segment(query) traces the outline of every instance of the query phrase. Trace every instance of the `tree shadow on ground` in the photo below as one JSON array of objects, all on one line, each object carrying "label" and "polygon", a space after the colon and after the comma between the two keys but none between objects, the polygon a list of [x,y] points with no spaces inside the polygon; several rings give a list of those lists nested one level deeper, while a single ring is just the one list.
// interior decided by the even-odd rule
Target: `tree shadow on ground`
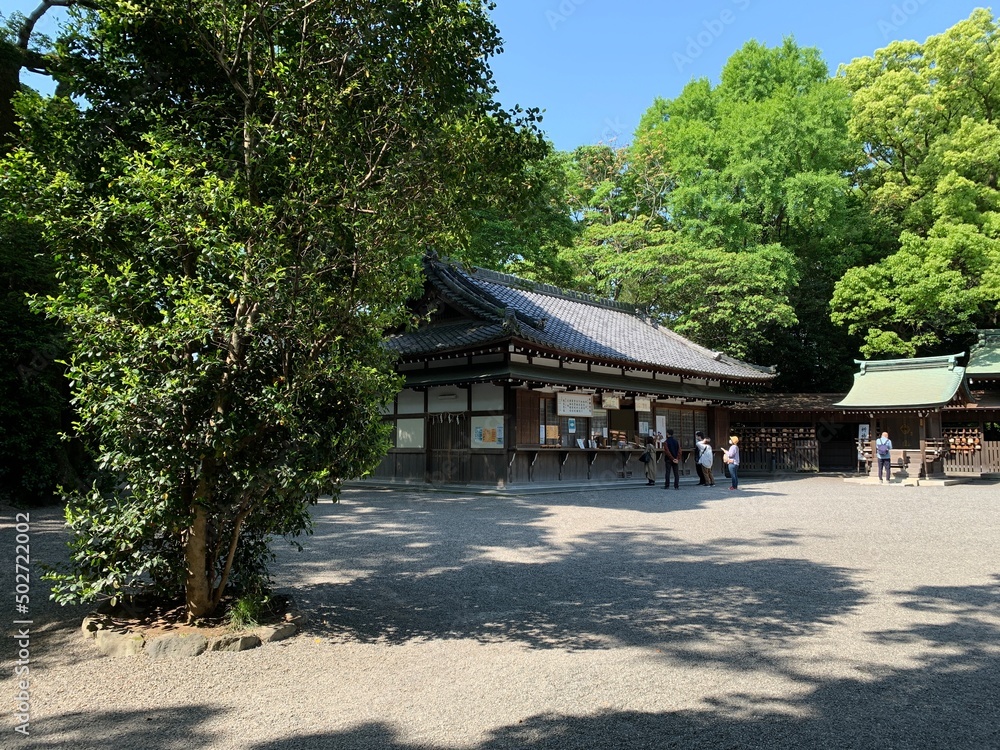
[{"label": "tree shadow on ground", "polygon": [[[498,502],[481,499],[460,500],[460,509],[420,500],[393,503],[392,508],[367,506],[342,512],[333,506],[320,514],[308,556],[287,555],[284,577],[290,578],[298,605],[308,617],[308,632],[337,640],[397,644],[412,640],[473,639],[481,642],[516,641],[534,648],[597,649],[642,645],[658,647],[672,656],[700,661],[709,658],[691,648],[709,637],[773,642],[810,633],[861,605],[865,593],[852,582],[850,571],[805,560],[781,558],[746,560],[723,543],[690,544],[669,536],[662,526],[606,528],[560,539],[544,522],[549,512],[543,504]],[[795,543],[792,532],[759,541],[764,546]]]},{"label": "tree shadow on ground", "polygon": [[852,750],[982,750],[1000,747],[1000,703],[997,699],[1000,658],[995,647],[1000,631],[995,627],[964,631],[962,641],[948,634],[949,655],[928,655],[912,668],[886,670],[881,674],[849,679],[824,680],[800,676],[809,689],[795,697],[781,698],[734,694],[715,700],[700,710],[650,712],[606,710],[587,715],[536,714],[511,725],[494,728],[484,741],[472,744],[437,744],[407,739],[405,728],[388,723],[363,723],[345,730],[293,735],[277,740],[246,742],[212,732],[212,724],[225,710],[194,705],[137,712],[96,711],[48,717],[23,743],[17,735],[3,746],[84,750],[214,750],[221,747],[243,747],[252,750],[452,750],[459,747],[469,750],[617,750],[621,748],[697,750],[780,748],[844,748]]},{"label": "tree shadow on ground", "polygon": [[[799,687],[788,694],[726,692],[704,700],[698,710],[652,711],[607,710],[583,715],[535,714],[511,725],[494,727],[483,741],[463,746],[466,750],[648,748],[810,748],[983,750],[1000,746],[1000,575],[986,585],[917,587],[891,593],[920,622],[863,634],[872,644],[905,644],[917,654],[906,666],[860,666],[855,676],[831,678],[799,671],[793,660],[780,658],[783,643],[812,634],[863,603],[864,594],[851,583],[850,571],[797,559],[772,558],[738,563],[726,541],[694,547],[666,534],[662,528],[609,529],[564,539],[548,538],[543,507],[509,504],[502,509],[477,501],[465,501],[460,529],[436,516],[434,503],[415,502],[403,508],[366,508],[338,517],[338,511],[318,517],[315,555],[289,556],[283,565],[288,578],[305,581],[300,598],[314,619],[308,626],[335,638],[397,643],[416,638],[508,639],[539,648],[604,648],[610,645],[651,645],[650,658],[711,659],[726,667],[782,673]],[[45,717],[24,741],[10,729],[2,746],[86,750],[194,750],[241,746],[254,750],[313,750],[367,748],[387,750],[455,750],[455,742],[438,745],[412,739],[398,723],[362,723],[345,730],[293,735],[280,740],[256,741],[218,735],[211,727],[229,708],[195,705],[140,711],[93,710]],[[796,535],[782,532],[760,543],[796,542]],[[720,647],[709,658],[692,647],[709,642]],[[337,581],[308,581],[332,569]],[[487,533],[482,524],[500,525]]]},{"label": "tree shadow on ground", "polygon": [[[884,669],[852,678],[827,679],[801,674],[795,678],[809,689],[786,697],[732,694],[714,699],[704,709],[669,712],[605,711],[585,716],[541,714],[494,730],[486,741],[469,746],[469,750],[495,750],[521,748],[564,750],[616,748],[676,748],[715,750],[722,748],[849,748],[853,750],[917,749],[981,750],[1000,747],[1000,628],[996,615],[1000,602],[1000,582],[996,585],[940,588],[922,587],[904,593],[922,607],[951,614],[952,621],[936,625],[918,624],[909,629],[869,634],[875,639],[890,638],[920,643],[925,649],[913,667]],[[254,745],[253,750],[317,750],[321,748],[384,748],[388,750],[429,750],[430,745],[407,742],[393,726],[366,723],[345,732],[334,732]]]},{"label": "tree shadow on ground", "polygon": [[640,550],[622,551],[616,548],[593,549],[571,554],[561,561],[529,565],[492,561],[466,564],[459,569],[394,574],[382,572],[349,583],[296,586],[296,597],[311,619],[306,629],[321,635],[351,641],[401,643],[414,639],[469,638],[481,641],[516,640],[535,648],[587,649],[656,644],[680,655],[687,643],[714,636],[771,640],[803,635],[857,606],[863,597],[842,572],[806,561],[780,559],[744,562],[652,560],[643,557]]},{"label": "tree shadow on ground", "polygon": [[[604,486],[585,492],[569,490],[546,493],[534,493],[530,496],[548,505],[570,507],[602,508],[656,514],[669,513],[703,508],[712,503],[740,501],[767,496],[783,496],[785,493],[741,483],[739,492],[728,491],[729,479],[724,479],[713,487],[702,487],[692,483],[682,484],[680,490],[664,489],[660,483],[655,486],[637,485]],[[512,494],[503,499],[515,499],[523,496]]]},{"label": "tree shadow on ground", "polygon": [[211,722],[222,713],[222,709],[193,704],[184,706],[167,708],[153,708],[139,712],[133,711],[94,710],[85,712],[75,712],[46,717],[31,724],[29,738],[18,735],[9,727],[4,728],[6,736],[3,747],[8,748],[25,747],[34,750],[189,750],[219,747],[222,739],[211,731]]}]

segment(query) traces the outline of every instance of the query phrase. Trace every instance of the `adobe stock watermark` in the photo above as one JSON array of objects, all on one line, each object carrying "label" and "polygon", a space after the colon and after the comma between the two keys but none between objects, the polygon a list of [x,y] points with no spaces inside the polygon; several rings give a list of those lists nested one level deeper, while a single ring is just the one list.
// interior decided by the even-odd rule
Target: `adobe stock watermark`
[{"label": "adobe stock watermark", "polygon": [[30,617],[30,586],[31,580],[30,557],[30,513],[18,513],[15,518],[15,527],[14,600],[13,639],[16,655],[13,672],[15,679],[14,687],[17,691],[14,695],[14,732],[27,736],[30,734],[31,709],[31,633],[33,621]]},{"label": "adobe stock watermark", "polygon": [[587,2],[587,0],[561,0],[557,6],[546,11],[546,19],[554,32],[560,24],[564,22],[576,12],[579,7]]},{"label": "adobe stock watermark", "polygon": [[903,0],[903,2],[895,3],[891,6],[891,13],[887,19],[883,18],[878,21],[877,26],[882,33],[884,40],[890,41],[895,33],[915,15],[930,0]]},{"label": "adobe stock watermark", "polygon": [[725,31],[725,29],[736,21],[738,13],[746,10],[751,5],[751,0],[731,0],[732,8],[725,8],[715,17],[704,21],[701,30],[696,33],[686,37],[686,45],[683,52],[674,52],[673,60],[679,72],[699,58]]},{"label": "adobe stock watermark", "polygon": [[609,117],[604,119],[604,128],[601,132],[599,142],[607,144],[617,144],[623,135],[625,129],[619,117],[612,119]]}]

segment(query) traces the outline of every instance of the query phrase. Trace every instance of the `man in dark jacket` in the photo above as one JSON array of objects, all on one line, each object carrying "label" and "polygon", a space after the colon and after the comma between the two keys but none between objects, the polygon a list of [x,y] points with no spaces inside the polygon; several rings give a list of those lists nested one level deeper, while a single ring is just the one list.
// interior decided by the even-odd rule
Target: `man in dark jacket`
[{"label": "man in dark jacket", "polygon": [[668,490],[670,483],[671,471],[673,473],[674,481],[674,488],[679,490],[679,464],[681,456],[681,452],[679,444],[675,437],[672,429],[667,429],[667,436],[664,446],[665,476],[665,483],[664,488]]}]

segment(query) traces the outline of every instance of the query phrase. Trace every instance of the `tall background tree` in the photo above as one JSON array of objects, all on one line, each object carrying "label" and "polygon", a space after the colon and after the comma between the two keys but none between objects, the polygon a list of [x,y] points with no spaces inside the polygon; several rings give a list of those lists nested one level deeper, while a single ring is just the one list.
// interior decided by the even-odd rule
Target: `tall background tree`
[{"label": "tall background tree", "polygon": [[846,131],[851,102],[843,82],[832,79],[817,50],[799,47],[790,39],[774,49],[750,41],[727,61],[717,87],[704,80],[691,81],[675,100],[658,99],[644,115],[630,147],[619,149],[600,146],[581,148],[574,153],[569,205],[584,228],[573,248],[563,252],[578,286],[636,303],[701,344],[756,361],[781,365],[780,387],[811,390],[844,388],[849,381],[852,355],[858,344],[831,323],[828,308],[834,285],[848,267],[873,257],[883,238],[849,180],[861,161],[861,150]]},{"label": "tall background tree", "polygon": [[384,330],[402,321],[405,301],[419,284],[419,257],[429,245],[447,252],[465,246],[479,224],[473,211],[511,212],[505,196],[537,193],[515,189],[547,153],[530,113],[504,111],[496,102],[488,62],[500,43],[484,3],[335,0],[227,3],[153,0],[144,4],[105,2],[97,12],[78,8],[60,44],[57,76],[64,91],[88,102],[80,109],[65,99],[18,98],[22,144],[5,159],[0,186],[8,213],[40,233],[52,249],[60,280],[58,293],[36,299],[36,306],[67,326],[72,347],[70,367],[81,430],[97,437],[102,479],[70,504],[67,516],[76,534],[71,568],[56,579],[60,598],[84,600],[151,589],[163,597],[183,592],[190,619],[214,611],[227,591],[252,592],[267,586],[268,537],[275,534],[295,535],[308,528],[307,504],[342,478],[361,475],[378,461],[387,443],[378,411],[399,386],[381,342]]},{"label": "tall background tree", "polygon": [[832,301],[833,319],[864,339],[864,355],[911,356],[961,350],[975,327],[996,327],[1000,321],[1000,171],[1000,33],[990,12],[981,9],[945,32],[923,42],[896,42],[845,67],[841,78],[854,95],[850,128],[853,139],[863,143],[867,161],[856,174],[860,188],[875,215],[890,226],[898,241],[878,262],[846,269]]}]

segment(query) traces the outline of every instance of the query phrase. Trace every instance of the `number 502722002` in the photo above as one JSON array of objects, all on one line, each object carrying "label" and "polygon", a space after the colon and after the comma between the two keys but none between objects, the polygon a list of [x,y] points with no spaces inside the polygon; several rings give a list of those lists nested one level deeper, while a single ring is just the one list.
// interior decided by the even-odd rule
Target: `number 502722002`
[{"label": "number 502722002", "polygon": [[15,519],[16,524],[15,553],[15,605],[19,614],[26,614],[28,610],[30,585],[30,517],[28,513],[18,513]]}]

